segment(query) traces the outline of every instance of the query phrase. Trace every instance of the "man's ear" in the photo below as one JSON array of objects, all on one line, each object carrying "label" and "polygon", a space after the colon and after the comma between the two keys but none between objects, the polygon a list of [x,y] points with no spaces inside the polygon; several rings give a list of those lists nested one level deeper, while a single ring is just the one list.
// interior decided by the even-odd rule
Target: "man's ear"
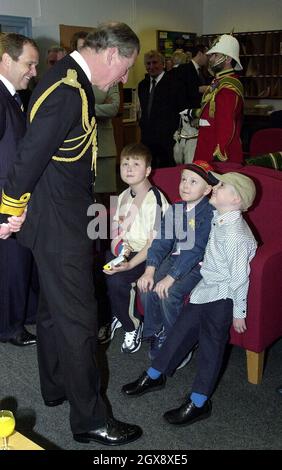
[{"label": "man's ear", "polygon": [[107,49],[107,55],[106,57],[108,66],[109,65],[111,65],[113,60],[114,60],[116,55],[117,55],[117,47],[112,47]]},{"label": "man's ear", "polygon": [[10,67],[11,64],[13,59],[12,58],[9,54],[5,52],[4,54],[3,52],[2,58],[2,62],[5,67]]}]

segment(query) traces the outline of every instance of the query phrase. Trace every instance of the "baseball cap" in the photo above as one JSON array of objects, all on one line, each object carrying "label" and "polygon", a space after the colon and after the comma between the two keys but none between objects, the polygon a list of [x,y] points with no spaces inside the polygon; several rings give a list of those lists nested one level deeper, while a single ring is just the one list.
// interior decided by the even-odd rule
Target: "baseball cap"
[{"label": "baseball cap", "polygon": [[192,163],[184,165],[186,166],[182,169],[184,170],[186,169],[192,171],[200,176],[209,184],[213,186],[217,184],[218,184],[218,180],[214,177],[213,177],[212,173],[214,169],[208,162],[201,160],[197,160]]},{"label": "baseball cap", "polygon": [[229,172],[225,174],[218,174],[212,171],[212,174],[217,180],[222,182],[233,186],[241,199],[242,205],[242,210],[245,211],[251,206],[255,198],[256,194],[256,188],[254,183],[252,179],[243,174],[235,172]]}]

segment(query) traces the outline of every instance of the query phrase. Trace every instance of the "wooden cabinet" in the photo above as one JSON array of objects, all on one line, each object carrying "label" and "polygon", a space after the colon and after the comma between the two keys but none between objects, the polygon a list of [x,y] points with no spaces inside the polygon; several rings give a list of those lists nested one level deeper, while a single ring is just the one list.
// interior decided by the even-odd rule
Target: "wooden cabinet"
[{"label": "wooden cabinet", "polygon": [[[268,31],[246,32],[234,33],[240,44],[240,58],[243,68],[241,75],[241,79],[244,86],[245,94],[245,98],[282,99],[282,30],[275,30],[273,31]],[[204,35],[201,40],[210,47],[215,39],[219,35]]]}]

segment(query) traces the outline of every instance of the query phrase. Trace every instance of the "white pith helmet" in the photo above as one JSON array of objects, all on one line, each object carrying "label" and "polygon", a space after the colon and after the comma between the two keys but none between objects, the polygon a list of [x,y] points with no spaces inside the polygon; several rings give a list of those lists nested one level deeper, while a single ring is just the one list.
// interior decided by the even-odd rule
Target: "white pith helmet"
[{"label": "white pith helmet", "polygon": [[243,68],[240,61],[239,56],[239,52],[240,48],[238,40],[233,36],[227,34],[223,34],[219,39],[211,48],[211,49],[206,52],[206,54],[210,55],[216,53],[223,54],[230,57],[236,61],[236,66],[233,68],[236,70],[242,70]]}]

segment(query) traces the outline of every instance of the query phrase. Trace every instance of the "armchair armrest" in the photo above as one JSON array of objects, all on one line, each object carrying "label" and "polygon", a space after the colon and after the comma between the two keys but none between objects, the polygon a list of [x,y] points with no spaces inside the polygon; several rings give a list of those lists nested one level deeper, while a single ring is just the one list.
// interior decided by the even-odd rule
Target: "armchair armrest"
[{"label": "armchair armrest", "polygon": [[259,248],[256,255],[251,264],[251,268],[250,283],[248,299],[247,331],[239,336],[231,327],[231,343],[236,344],[246,349],[256,352],[261,352],[282,334],[282,319],[281,315],[282,305],[281,287],[282,269],[282,249],[278,240],[272,240]]}]

